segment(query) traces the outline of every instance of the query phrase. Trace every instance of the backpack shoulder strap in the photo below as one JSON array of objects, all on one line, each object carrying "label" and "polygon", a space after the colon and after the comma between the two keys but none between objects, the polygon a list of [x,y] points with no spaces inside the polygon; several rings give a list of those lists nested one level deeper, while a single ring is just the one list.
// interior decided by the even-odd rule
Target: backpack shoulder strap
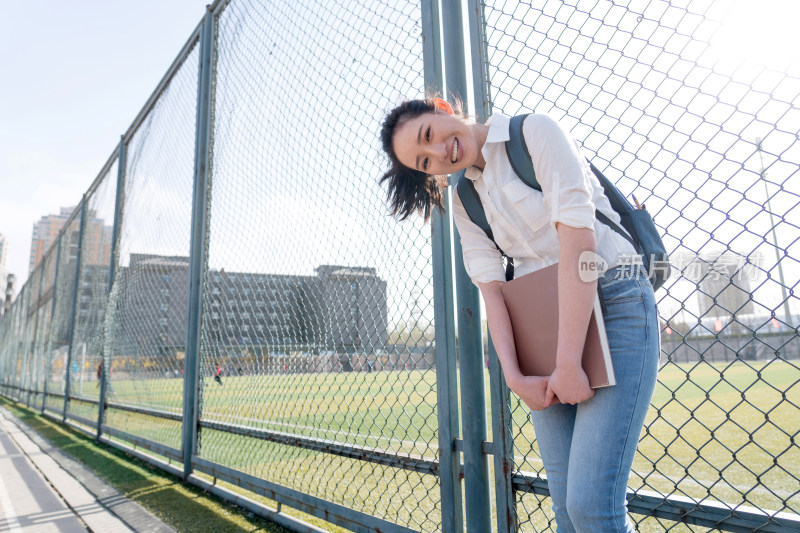
[{"label": "backpack shoulder strap", "polygon": [[490,239],[494,241],[492,230],[485,215],[483,206],[472,181],[466,177],[463,170],[456,183],[456,190],[465,209],[471,221],[487,234]]},{"label": "backpack shoulder strap", "polygon": [[[633,210],[629,202],[609,179],[605,177],[602,173],[596,166],[589,162],[591,169],[604,189],[605,196],[607,197],[612,208],[621,217]],[[609,218],[598,209],[595,212],[597,218],[629,242],[637,252],[639,249],[635,241],[639,239],[633,226],[624,229]]]},{"label": "backpack shoulder strap", "polygon": [[526,185],[539,191],[542,190],[536,178],[535,172],[530,153],[529,153],[522,128],[524,121],[528,114],[523,114],[511,118],[509,129],[510,138],[505,144],[507,156],[514,171],[517,175]]},{"label": "backpack shoulder strap", "polygon": [[500,253],[502,257],[506,259],[506,270],[505,270],[506,282],[514,278],[514,270],[513,259],[509,258],[496,242],[493,236],[493,233],[486,217],[482,203],[473,183],[470,179],[465,176],[465,171],[462,171],[456,182],[456,191],[468,216],[473,223],[481,229],[494,244]]},{"label": "backpack shoulder strap", "polygon": [[[528,114],[514,116],[510,120],[509,132],[510,138],[506,143],[506,152],[512,168],[520,179],[527,185],[537,190],[542,191],[535,174],[533,163],[524,138],[523,123]],[[592,171],[596,176],[603,187],[605,194],[614,210],[618,213],[624,213],[632,209],[630,204],[614,185],[605,177],[599,169],[589,162]],[[596,218],[620,235],[633,245],[634,249],[639,250],[631,236],[597,208],[595,212]]]},{"label": "backpack shoulder strap", "polygon": [[605,195],[608,199],[613,209],[619,213],[623,213],[633,209],[629,202],[609,179],[605,177],[601,171],[593,164],[589,162],[591,169],[604,189]]}]

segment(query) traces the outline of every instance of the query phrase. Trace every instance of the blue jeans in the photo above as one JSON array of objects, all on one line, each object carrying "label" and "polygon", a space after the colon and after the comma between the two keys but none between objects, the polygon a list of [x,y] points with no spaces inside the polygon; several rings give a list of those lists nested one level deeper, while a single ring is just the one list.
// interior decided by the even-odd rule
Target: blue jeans
[{"label": "blue jeans", "polygon": [[595,396],[577,405],[554,405],[542,411],[532,411],[532,419],[547,478],[559,533],[575,533],[634,532],[633,526],[627,515],[626,495],[627,483],[642,429],[656,383],[661,343],[657,311],[653,290],[644,270],[617,267],[608,271],[598,281],[605,304],[604,319],[617,385],[595,389]]}]

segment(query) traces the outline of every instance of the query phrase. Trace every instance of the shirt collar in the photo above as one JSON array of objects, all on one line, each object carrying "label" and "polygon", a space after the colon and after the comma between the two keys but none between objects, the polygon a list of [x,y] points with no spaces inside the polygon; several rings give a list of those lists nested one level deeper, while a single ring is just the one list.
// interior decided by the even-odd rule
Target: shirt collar
[{"label": "shirt collar", "polygon": [[[510,117],[506,116],[501,113],[494,113],[486,123],[489,127],[485,144],[482,148],[481,151],[485,161],[487,159],[489,144],[505,142],[510,139],[509,126]],[[472,181],[479,179],[482,175],[482,171],[475,166],[466,169],[465,176]]]},{"label": "shirt collar", "polygon": [[510,117],[506,116],[501,113],[494,113],[486,123],[489,127],[489,131],[487,135],[486,143],[490,143],[505,142],[510,140],[509,125]]}]

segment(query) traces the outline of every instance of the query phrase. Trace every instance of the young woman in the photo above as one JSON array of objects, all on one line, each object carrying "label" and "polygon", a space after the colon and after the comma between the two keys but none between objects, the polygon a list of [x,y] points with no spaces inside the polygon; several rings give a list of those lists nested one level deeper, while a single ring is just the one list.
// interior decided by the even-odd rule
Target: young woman
[{"label": "young woman", "polygon": [[[518,365],[510,322],[500,288],[505,279],[500,253],[494,243],[468,217],[457,194],[453,194],[453,216],[461,238],[465,268],[484,298],[489,328],[507,384],[532,410],[533,424],[547,476],[559,533],[635,531],[626,513],[626,488],[636,449],[656,381],[660,348],[660,337],[654,293],[643,267],[629,265],[635,252],[630,243],[595,218],[596,208],[618,224],[619,220],[571,135],[547,115],[529,115],[523,125],[524,136],[542,192],[529,188],[515,174],[506,156],[505,143],[509,138],[509,118],[497,113],[485,124],[473,123],[440,98],[406,101],[386,115],[380,138],[392,166],[379,181],[388,185],[388,198],[392,213],[402,219],[419,212],[427,221],[433,208],[441,208],[447,175],[466,169],[466,178],[473,180],[497,244],[514,260],[516,277],[558,263],[559,323],[556,371],[550,376],[522,376]],[[604,317],[617,385],[593,390],[579,363],[598,282],[605,303]],[[578,258],[584,252],[596,252],[609,266],[598,280],[582,281]]]}]

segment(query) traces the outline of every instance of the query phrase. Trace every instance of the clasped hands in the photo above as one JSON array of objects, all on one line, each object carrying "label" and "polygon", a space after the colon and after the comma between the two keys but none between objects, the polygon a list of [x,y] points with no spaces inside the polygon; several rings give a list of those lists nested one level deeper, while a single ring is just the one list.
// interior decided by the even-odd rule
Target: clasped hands
[{"label": "clasped hands", "polygon": [[551,376],[525,376],[520,373],[514,376],[507,377],[507,383],[510,389],[521,398],[524,403],[532,410],[542,410],[557,403],[576,404],[589,399],[594,396],[594,390],[590,388],[588,378],[582,368],[578,365],[574,366],[566,365],[558,366]]}]

